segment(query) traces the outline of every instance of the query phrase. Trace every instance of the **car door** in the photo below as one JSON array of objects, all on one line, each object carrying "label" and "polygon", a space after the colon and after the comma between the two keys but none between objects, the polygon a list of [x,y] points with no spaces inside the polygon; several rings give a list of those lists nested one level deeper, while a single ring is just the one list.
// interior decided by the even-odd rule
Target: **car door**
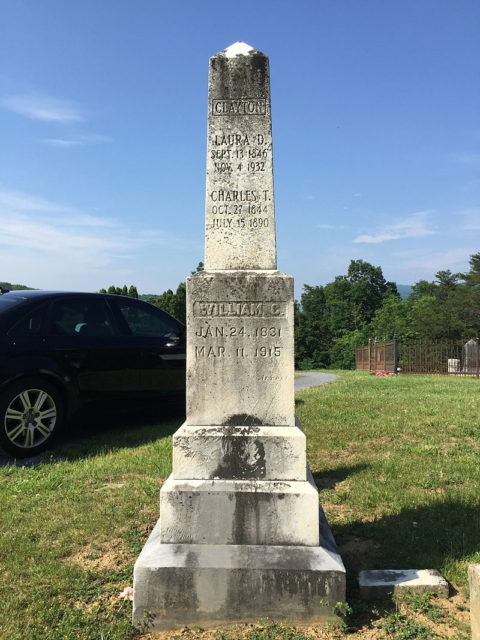
[{"label": "car door", "polygon": [[152,305],[139,300],[121,297],[116,298],[110,298],[110,303],[115,306],[120,317],[130,332],[132,342],[136,344],[139,370],[140,386],[142,391],[149,394],[162,395],[181,393],[185,390],[185,329],[183,325],[170,315]]},{"label": "car door", "polygon": [[101,296],[61,296],[51,303],[47,333],[47,339],[50,347],[62,364],[64,369],[78,389],[80,395],[88,399],[106,399],[110,396],[138,393],[140,384],[138,368],[135,364],[135,347],[128,336],[121,335],[116,322],[105,299]]}]

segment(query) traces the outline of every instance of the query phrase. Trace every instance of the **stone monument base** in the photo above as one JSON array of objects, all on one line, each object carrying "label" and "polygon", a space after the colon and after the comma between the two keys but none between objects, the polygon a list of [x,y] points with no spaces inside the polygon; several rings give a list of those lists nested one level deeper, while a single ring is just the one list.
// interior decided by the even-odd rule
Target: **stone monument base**
[{"label": "stone monument base", "polygon": [[156,525],[136,562],[134,570],[134,601],[133,624],[149,630],[172,630],[195,624],[206,628],[241,622],[253,621],[266,617],[298,623],[322,623],[335,618],[334,609],[336,603],[345,601],[345,569],[322,509],[320,509],[321,546],[219,545],[197,544],[161,544],[160,539],[160,520]]}]

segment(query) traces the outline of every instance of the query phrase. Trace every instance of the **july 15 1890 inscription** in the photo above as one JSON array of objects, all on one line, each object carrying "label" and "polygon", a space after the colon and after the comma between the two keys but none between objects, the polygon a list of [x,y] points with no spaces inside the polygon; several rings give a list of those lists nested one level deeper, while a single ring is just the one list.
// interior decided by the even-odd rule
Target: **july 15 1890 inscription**
[{"label": "july 15 1890 inscription", "polygon": [[244,43],[236,43],[211,58],[209,83],[207,186],[206,192],[205,271],[187,277],[187,422],[173,435],[173,470],[160,492],[160,517],[134,568],[134,621],[142,623],[146,616],[153,629],[175,629],[192,623],[204,626],[269,617],[317,622],[331,615],[334,605],[345,598],[345,571],[331,538],[326,521],[320,519],[317,488],[306,463],[306,437],[294,418],[294,320],[293,279],[276,269],[276,253],[268,57]]},{"label": "july 15 1890 inscription", "polygon": [[210,61],[206,209],[205,269],[276,269],[275,223],[274,210],[272,158],[272,142],[268,58],[243,43],[238,43],[226,50],[225,55],[212,57]]}]

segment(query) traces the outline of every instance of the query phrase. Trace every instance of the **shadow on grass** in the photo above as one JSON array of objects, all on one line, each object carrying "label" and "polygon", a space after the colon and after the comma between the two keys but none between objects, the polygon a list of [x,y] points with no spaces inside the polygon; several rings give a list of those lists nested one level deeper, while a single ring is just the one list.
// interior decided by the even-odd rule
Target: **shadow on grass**
[{"label": "shadow on grass", "polygon": [[450,581],[450,597],[458,592],[452,584],[466,584],[467,565],[475,554],[480,562],[479,540],[480,536],[480,507],[451,500],[402,510],[399,514],[387,516],[374,520],[332,525],[333,533],[347,571],[347,600],[354,610],[349,618],[350,631],[359,630],[395,610],[395,602],[390,598],[369,603],[359,599],[358,572],[365,569],[436,569]]},{"label": "shadow on grass", "polygon": [[[350,596],[357,597],[357,572],[363,569],[437,569],[452,581],[458,583],[465,583],[466,564],[475,553],[479,554],[480,524],[480,507],[455,501],[438,501],[430,504],[403,510],[399,514],[387,516],[371,521],[359,521],[347,524],[338,524],[332,527],[341,554],[350,577]],[[465,561],[465,570],[461,567],[453,565],[459,561]]]},{"label": "shadow on grass", "polygon": [[370,465],[363,463],[360,464],[343,466],[312,473],[316,485],[319,490],[324,489],[335,489],[337,484],[347,479],[352,474],[362,471]]},{"label": "shadow on grass", "polygon": [[118,449],[128,447],[135,448],[173,434],[185,420],[185,405],[184,401],[153,401],[132,403],[127,407],[88,407],[76,413],[57,439],[55,448],[35,457],[20,459],[14,459],[0,452],[0,466],[8,465],[25,466],[54,463],[59,460],[76,460],[95,456]]}]

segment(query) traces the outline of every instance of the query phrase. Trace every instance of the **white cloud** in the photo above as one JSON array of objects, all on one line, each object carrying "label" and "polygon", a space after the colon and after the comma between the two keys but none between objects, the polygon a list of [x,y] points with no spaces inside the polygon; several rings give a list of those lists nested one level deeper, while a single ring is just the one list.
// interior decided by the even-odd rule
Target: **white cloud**
[{"label": "white cloud", "polygon": [[42,143],[51,146],[59,148],[68,148],[87,145],[90,144],[95,144],[109,142],[112,140],[110,137],[98,134],[87,134],[83,135],[72,136],[68,138],[46,138],[41,140]]},{"label": "white cloud", "polygon": [[423,270],[430,273],[434,273],[440,270],[449,269],[453,271],[464,268],[468,263],[469,257],[477,251],[473,248],[453,248],[441,251],[427,250],[396,252],[392,253],[392,257],[398,259],[397,266],[410,269]]},{"label": "white cloud", "polygon": [[0,273],[4,281],[14,281],[41,288],[72,288],[72,282],[77,282],[77,288],[91,290],[97,287],[92,282],[97,282],[104,286],[119,277],[125,278],[127,273],[134,273],[145,251],[159,247],[181,250],[188,247],[187,243],[167,232],[126,226],[115,220],[91,215],[76,208],[25,193],[0,189]]},{"label": "white cloud", "polygon": [[335,229],[339,230],[348,228],[347,226],[343,225],[338,225],[326,223],[319,223],[318,225],[317,223],[317,228],[335,230]]},{"label": "white cloud", "polygon": [[85,120],[85,116],[79,106],[71,101],[55,98],[42,93],[29,93],[6,96],[0,100],[0,104],[4,107],[18,114],[31,119],[64,123],[81,122]]},{"label": "white cloud", "polygon": [[417,238],[435,234],[436,232],[428,226],[428,218],[432,211],[428,210],[415,213],[394,224],[389,225],[385,225],[379,229],[376,233],[370,234],[363,234],[356,237],[353,241],[355,243],[363,243],[374,244],[386,241],[409,238]]}]

